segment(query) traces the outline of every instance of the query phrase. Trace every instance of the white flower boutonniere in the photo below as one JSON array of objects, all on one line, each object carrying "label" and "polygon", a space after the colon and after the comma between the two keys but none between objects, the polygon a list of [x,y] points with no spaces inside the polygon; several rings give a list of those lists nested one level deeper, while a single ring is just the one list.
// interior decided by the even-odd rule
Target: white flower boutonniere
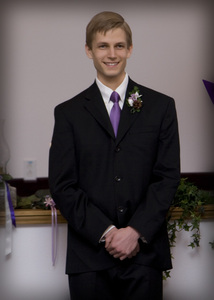
[{"label": "white flower boutonniere", "polygon": [[131,106],[131,113],[140,112],[141,107],[143,102],[141,98],[143,96],[139,94],[139,90],[137,86],[135,86],[133,90],[129,94],[130,96],[127,100],[127,104],[130,108]]}]

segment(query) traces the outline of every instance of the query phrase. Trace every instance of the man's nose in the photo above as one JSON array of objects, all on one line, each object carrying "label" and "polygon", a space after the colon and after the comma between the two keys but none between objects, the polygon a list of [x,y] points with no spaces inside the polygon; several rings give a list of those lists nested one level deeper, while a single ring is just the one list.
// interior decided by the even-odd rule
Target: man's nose
[{"label": "man's nose", "polygon": [[109,47],[108,57],[109,56],[111,58],[115,58],[116,56],[115,48],[113,47]]}]

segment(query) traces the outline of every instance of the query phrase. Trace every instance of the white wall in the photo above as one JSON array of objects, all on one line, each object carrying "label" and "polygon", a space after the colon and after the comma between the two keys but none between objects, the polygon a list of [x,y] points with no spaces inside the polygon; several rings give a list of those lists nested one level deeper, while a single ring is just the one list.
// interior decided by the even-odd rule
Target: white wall
[{"label": "white wall", "polygon": [[28,6],[26,1],[20,1],[16,4],[6,6],[4,17],[4,49],[5,53],[4,92],[6,127],[7,138],[11,152],[11,158],[8,165],[8,170],[14,178],[23,177],[23,161],[27,159],[33,159],[37,161],[37,177],[46,177],[48,173],[48,153],[53,127],[53,109],[59,103],[73,96],[90,85],[94,81],[95,73],[92,63],[84,54],[85,27],[94,14],[103,10],[113,10],[123,14],[133,30],[134,52],[128,63],[127,71],[132,78],[142,84],[160,91],[174,97],[176,102],[179,122],[181,146],[181,163],[183,172],[206,172],[213,171],[214,165],[214,138],[213,134],[214,120],[213,116],[214,108],[201,79],[212,81],[213,77],[213,51],[211,1],[180,1],[171,4],[167,1],[150,1],[124,1],[122,6],[120,2],[110,1],[104,2],[93,0],[89,1],[74,1],[52,1],[30,1]]},{"label": "white wall", "polygon": [[69,300],[68,280],[65,274],[66,241],[67,235],[67,228],[65,224],[58,224],[58,231],[57,256],[55,266],[52,265],[52,253],[51,226],[47,225],[43,226],[25,226],[27,225],[19,226],[13,230],[12,241],[12,254],[7,257],[3,257],[4,243],[5,239],[4,232],[0,230],[1,242],[1,276],[2,282],[0,282],[0,300],[7,300]]},{"label": "white wall", "polygon": [[[11,256],[6,259],[1,267],[1,274],[3,274],[2,269],[4,270],[4,281],[6,283],[1,291],[0,296],[0,300],[69,300],[68,280],[65,274],[65,261],[67,228],[65,224],[58,225],[58,241],[57,258],[55,266],[52,266],[51,255],[51,228],[49,225],[45,226],[19,226],[13,232],[13,248]],[[202,237],[199,248],[193,250],[187,247],[190,241],[190,233],[183,232],[178,235],[176,248],[173,251],[174,258],[173,261],[173,269],[171,272],[171,277],[164,284],[164,300],[209,300],[213,299],[214,257],[214,253],[209,244],[213,239],[213,222],[209,221],[202,221],[200,229]],[[1,239],[1,243],[5,240]]]}]

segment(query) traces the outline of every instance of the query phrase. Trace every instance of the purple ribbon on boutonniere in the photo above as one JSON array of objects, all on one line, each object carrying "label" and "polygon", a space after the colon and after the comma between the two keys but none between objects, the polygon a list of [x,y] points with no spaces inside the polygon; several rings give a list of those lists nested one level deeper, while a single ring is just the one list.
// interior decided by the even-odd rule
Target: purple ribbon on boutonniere
[{"label": "purple ribbon on boutonniere", "polygon": [[52,228],[52,263],[54,267],[56,259],[57,253],[57,211],[55,207],[55,203],[53,199],[48,195],[45,198],[45,203],[47,208],[49,206],[51,209]]}]

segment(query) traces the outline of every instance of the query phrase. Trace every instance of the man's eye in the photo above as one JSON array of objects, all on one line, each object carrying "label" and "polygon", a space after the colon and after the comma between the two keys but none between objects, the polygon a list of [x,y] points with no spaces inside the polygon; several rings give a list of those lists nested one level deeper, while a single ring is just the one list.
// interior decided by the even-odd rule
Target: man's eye
[{"label": "man's eye", "polygon": [[124,45],[123,44],[119,44],[118,43],[117,48],[122,49],[120,48],[124,48]]},{"label": "man's eye", "polygon": [[106,45],[102,44],[104,45],[100,45],[99,48],[102,49],[106,48]]}]

